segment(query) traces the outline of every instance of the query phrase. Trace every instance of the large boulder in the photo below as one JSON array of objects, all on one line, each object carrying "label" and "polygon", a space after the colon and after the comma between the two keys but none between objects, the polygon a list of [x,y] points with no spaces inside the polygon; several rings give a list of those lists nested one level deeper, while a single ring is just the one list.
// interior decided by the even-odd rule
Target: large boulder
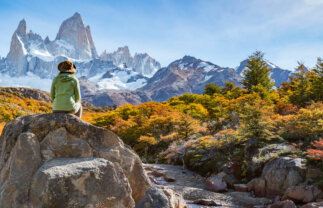
[{"label": "large boulder", "polygon": [[292,186],[297,185],[305,181],[306,171],[305,163],[306,163],[305,159],[285,157],[280,157],[282,158],[277,158],[267,163],[264,168],[262,173],[262,177],[266,182],[266,194],[270,196],[278,195],[282,195],[288,188]]},{"label": "large boulder", "polygon": [[142,165],[140,158],[129,148],[125,145],[119,137],[110,131],[92,125],[81,120],[77,117],[69,114],[59,113],[55,114],[35,114],[17,118],[7,123],[0,138],[0,207],[20,207],[30,204],[30,206],[39,207],[42,203],[49,207],[55,207],[51,202],[59,200],[66,207],[75,207],[74,201],[78,201],[82,205],[91,205],[95,206],[108,203],[110,207],[132,207],[145,195],[146,191],[151,185]]},{"label": "large boulder", "polygon": [[131,189],[129,183],[122,170],[119,164],[110,162],[102,158],[56,158],[42,165],[33,176],[30,192],[30,204],[34,207],[83,207],[89,205],[95,205],[100,204],[101,206],[115,208],[123,208],[134,207],[135,203],[131,195]]},{"label": "large boulder", "polygon": [[272,159],[274,157],[276,157],[282,154],[292,153],[290,152],[296,151],[296,148],[292,145],[284,143],[272,144],[267,145],[261,148],[257,148],[254,143],[258,144],[256,143],[258,142],[251,139],[246,146],[247,147],[251,147],[245,149],[245,153],[248,158],[246,164],[248,169],[248,173],[247,177],[250,178],[259,177],[266,163]]},{"label": "large boulder", "polygon": [[283,195],[288,188],[302,183],[306,180],[306,173],[305,160],[300,158],[281,157],[272,160],[266,164],[262,172],[262,177],[251,180],[248,184],[249,190],[255,191],[256,195],[260,196],[264,195],[269,196]]}]

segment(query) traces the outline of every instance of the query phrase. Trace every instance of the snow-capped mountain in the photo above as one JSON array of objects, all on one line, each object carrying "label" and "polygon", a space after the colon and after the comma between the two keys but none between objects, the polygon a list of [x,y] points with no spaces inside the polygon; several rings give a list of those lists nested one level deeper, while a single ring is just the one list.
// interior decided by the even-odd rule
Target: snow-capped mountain
[{"label": "snow-capped mountain", "polygon": [[215,83],[221,86],[223,86],[226,81],[232,82],[240,87],[240,80],[241,78],[234,69],[226,67],[221,67],[210,62],[204,61],[191,56],[184,56],[183,58],[175,61],[168,65],[168,66],[157,71],[153,77],[149,79],[147,84],[143,87],[137,90],[140,90],[146,92],[150,95],[153,100],[160,101],[168,100],[171,97],[180,95],[186,93],[195,93],[199,94],[203,93],[205,84],[210,83]]},{"label": "snow-capped mountain", "polygon": [[[293,72],[289,70],[283,69],[272,63],[267,60],[265,60],[267,67],[271,69],[271,75],[276,87],[277,87],[283,82],[285,82],[289,80],[289,76],[293,76],[292,75]],[[243,61],[242,61],[238,67],[236,68],[237,74],[238,72],[240,76],[243,77],[243,71],[246,69],[247,59]]]},{"label": "snow-capped mountain", "polygon": [[[65,20],[61,25],[55,39],[51,41],[48,37],[44,39],[39,35],[31,31],[27,32],[27,25],[25,19],[21,20],[17,28],[12,37],[10,50],[6,58],[0,59],[0,72],[5,79],[0,79],[0,85],[11,84],[14,86],[25,86],[49,91],[49,84],[43,84],[43,79],[46,82],[54,77],[58,74],[57,66],[60,62],[68,59],[73,61],[77,68],[76,76],[80,77],[85,76],[99,85],[100,89],[128,89],[133,90],[143,86],[146,82],[148,78],[160,68],[160,64],[147,54],[131,57],[128,47],[124,47],[126,53],[115,52],[111,54],[110,58],[103,56],[99,57],[97,53],[90,29],[90,26],[85,26],[82,18],[79,13],[75,13],[73,16]],[[13,81],[9,81],[11,77],[14,77]],[[39,78],[40,82],[33,82]],[[17,85],[13,82],[18,79]]]},{"label": "snow-capped mountain", "polygon": [[115,50],[113,53],[108,53],[105,51],[100,55],[101,59],[109,61],[112,61],[115,65],[120,66],[118,65],[124,64],[128,67],[130,67],[140,74],[146,77],[152,77],[157,70],[161,68],[161,64],[151,57],[146,53],[137,53],[132,57],[129,50],[128,46],[123,46],[125,47],[119,47],[116,52]]},{"label": "snow-capped mountain", "polygon": [[151,99],[147,93],[141,91],[135,90],[125,90],[107,89],[103,89],[97,84],[96,83],[89,80],[85,77],[84,76],[79,78],[81,89],[82,99],[87,101],[94,105],[101,107],[108,106],[112,106],[116,105],[117,106],[129,103],[136,105],[145,102],[151,101]]}]

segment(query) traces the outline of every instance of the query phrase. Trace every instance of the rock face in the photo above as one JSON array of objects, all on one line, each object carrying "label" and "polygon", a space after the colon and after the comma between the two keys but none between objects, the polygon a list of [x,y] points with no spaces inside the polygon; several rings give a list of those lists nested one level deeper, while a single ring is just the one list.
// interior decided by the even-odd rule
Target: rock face
[{"label": "rock face", "polygon": [[57,158],[43,164],[34,175],[32,180],[30,192],[30,204],[36,207],[52,206],[59,207],[74,207],[88,205],[90,204],[95,205],[99,204],[108,207],[133,207],[135,203],[131,195],[131,189],[128,181],[120,165],[108,161],[102,158]]},{"label": "rock face", "polygon": [[10,66],[15,69],[16,73],[18,74],[22,74],[26,71],[27,67],[27,52],[24,45],[23,40],[21,36],[26,36],[26,21],[22,20],[19,24],[17,29],[14,33],[11,40],[10,50],[7,56],[7,60]]},{"label": "rock face", "polygon": [[90,33],[90,28],[86,29],[84,25],[83,21],[79,13],[75,13],[73,16],[64,21],[61,25],[59,29],[59,31],[56,37],[56,41],[65,41],[65,43],[70,44],[74,50],[69,53],[70,54],[64,54],[70,57],[76,59],[90,59],[94,56],[95,57],[97,56],[96,51],[92,37]]},{"label": "rock face", "polygon": [[119,138],[111,132],[102,128],[99,128],[82,121],[74,115],[64,114],[34,114],[14,119],[6,124],[0,139],[0,193],[0,207],[20,207],[24,205],[32,207],[76,207],[95,206],[118,207],[134,207],[135,203],[142,199],[150,185],[150,183],[139,158],[131,149],[127,148]]}]

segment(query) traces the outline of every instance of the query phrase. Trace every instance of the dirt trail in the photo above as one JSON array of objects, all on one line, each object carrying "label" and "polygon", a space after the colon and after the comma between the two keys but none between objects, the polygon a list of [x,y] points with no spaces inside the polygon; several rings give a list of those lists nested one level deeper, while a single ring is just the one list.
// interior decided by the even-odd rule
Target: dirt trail
[{"label": "dirt trail", "polygon": [[[206,207],[204,208],[217,207],[224,207],[245,208],[249,208],[257,206],[258,208],[265,207],[264,205],[268,204],[272,201],[267,198],[257,198],[252,196],[251,193],[240,192],[236,192],[232,190],[228,192],[222,193],[217,193],[205,190],[204,185],[205,179],[196,173],[182,168],[184,167],[179,166],[160,164],[144,164],[144,167],[152,182],[157,185],[166,186],[182,194],[184,198],[188,204],[188,208],[199,208]],[[210,200],[216,203],[218,206],[210,206],[191,204],[193,202],[200,199]]]}]

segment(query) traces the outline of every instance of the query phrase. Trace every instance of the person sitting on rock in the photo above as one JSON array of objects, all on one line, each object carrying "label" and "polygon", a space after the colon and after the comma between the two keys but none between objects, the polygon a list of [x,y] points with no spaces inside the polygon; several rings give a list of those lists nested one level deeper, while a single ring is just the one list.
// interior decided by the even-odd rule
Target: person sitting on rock
[{"label": "person sitting on rock", "polygon": [[53,113],[57,113],[61,112],[74,114],[81,118],[82,113],[81,96],[79,83],[78,79],[74,76],[76,69],[75,65],[71,61],[67,60],[62,62],[58,65],[58,70],[61,72],[54,79],[52,83],[51,90],[51,97],[53,101]]}]

